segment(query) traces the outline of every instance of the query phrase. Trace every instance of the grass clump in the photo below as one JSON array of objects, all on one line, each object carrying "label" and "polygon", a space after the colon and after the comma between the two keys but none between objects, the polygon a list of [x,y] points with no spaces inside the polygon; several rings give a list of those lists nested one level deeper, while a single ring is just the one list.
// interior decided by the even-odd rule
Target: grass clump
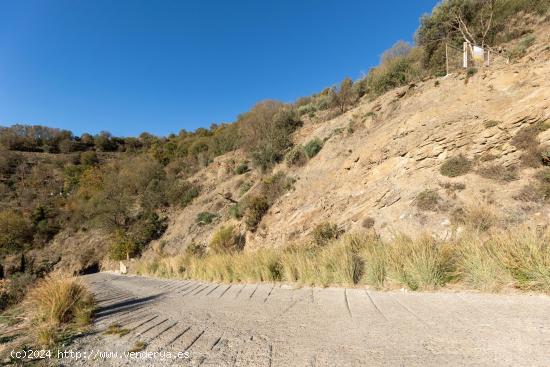
[{"label": "grass clump", "polygon": [[141,341],[136,341],[132,347],[128,352],[129,353],[137,353],[143,351],[146,347],[147,346],[145,342]]},{"label": "grass clump", "polygon": [[243,196],[246,193],[253,187],[252,183],[247,181],[248,182],[243,182],[239,187],[239,197]]},{"label": "grass clump", "polygon": [[457,270],[461,276],[462,281],[469,287],[486,291],[498,291],[509,284],[513,284],[513,279],[507,270],[502,267],[492,253],[492,249],[478,236],[473,231],[460,241],[460,245],[456,247],[457,255]]},{"label": "grass clump", "polygon": [[117,335],[120,337],[121,337],[128,334],[130,331],[129,329],[123,328],[118,324],[110,324],[107,329],[104,333],[104,334],[109,335]]},{"label": "grass clump", "polygon": [[243,217],[244,213],[244,209],[242,204],[238,203],[235,204],[229,208],[229,216],[235,219],[240,219]]},{"label": "grass clump", "polygon": [[428,190],[428,189],[419,193],[416,198],[416,206],[420,209],[426,211],[435,211],[437,210],[442,199],[436,190]]},{"label": "grass clump", "polygon": [[463,225],[471,231],[478,233],[487,231],[491,228],[496,225],[499,219],[495,211],[490,207],[486,205],[471,205],[464,208],[455,208],[451,213],[451,222],[457,225]]},{"label": "grass clump", "polygon": [[510,58],[514,60],[523,57],[527,52],[528,48],[532,46],[534,43],[536,39],[534,35],[530,34],[529,34],[520,39],[520,40],[517,44],[509,53]]},{"label": "grass clump", "polygon": [[445,176],[450,177],[457,177],[466,174],[470,171],[472,165],[471,161],[466,158],[462,155],[458,155],[460,156],[451,157],[446,160],[440,167],[440,173]]},{"label": "grass clump", "polygon": [[196,223],[200,225],[207,225],[212,223],[217,217],[217,215],[213,213],[207,212],[200,212],[199,214],[198,212],[196,219]]},{"label": "grass clump", "polygon": [[437,243],[434,239],[426,236],[414,241],[404,236],[399,236],[392,244],[388,250],[388,276],[391,281],[406,285],[409,288],[413,290],[422,289],[434,289],[447,283],[451,278],[453,263],[450,249],[444,244]]},{"label": "grass clump", "polygon": [[49,277],[39,282],[29,293],[27,297],[26,303],[28,311],[37,330],[37,342],[42,345],[52,345],[57,342],[59,335],[64,331],[71,328],[86,326],[91,322],[94,301],[92,296],[84,284],[75,278]]},{"label": "grass clump", "polygon": [[210,242],[210,250],[216,253],[229,253],[239,251],[244,247],[244,239],[237,231],[234,225],[229,225],[227,226],[221,226],[218,231],[214,233]]},{"label": "grass clump", "polygon": [[468,237],[460,241],[458,261],[458,270],[463,281],[476,288],[486,290],[497,290],[505,286],[512,286],[523,290],[550,291],[550,249],[548,232],[543,233],[534,229],[524,228],[522,230],[497,233],[493,234],[485,241],[475,237]]},{"label": "grass clump", "polygon": [[[221,282],[263,282],[286,281],[302,284],[323,286],[336,285],[350,286],[364,284],[379,289],[405,287],[412,290],[432,290],[450,284],[487,291],[496,291],[511,287],[523,290],[550,292],[550,233],[522,227],[505,232],[468,230],[464,236],[448,241],[438,240],[429,236],[411,238],[401,235],[390,241],[383,241],[371,232],[352,234],[333,239],[322,246],[311,244],[294,244],[285,248],[265,248],[254,251],[233,251],[211,252],[203,257],[187,256],[178,256],[167,259],[144,259],[137,267],[141,274],[164,275]],[[229,231],[227,237],[231,242],[232,235]]]}]

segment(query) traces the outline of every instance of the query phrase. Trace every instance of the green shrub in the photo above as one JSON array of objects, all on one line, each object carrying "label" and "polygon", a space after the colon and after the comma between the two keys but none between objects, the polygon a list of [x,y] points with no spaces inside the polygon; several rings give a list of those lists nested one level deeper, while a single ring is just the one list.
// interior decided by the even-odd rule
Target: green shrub
[{"label": "green shrub", "polygon": [[311,158],[318,154],[321,150],[323,146],[323,144],[321,140],[317,138],[315,138],[311,140],[304,146],[305,155],[306,154],[308,158]]},{"label": "green shrub", "polygon": [[282,152],[275,150],[271,146],[267,145],[263,145],[256,148],[251,154],[252,160],[255,166],[259,168],[262,173],[267,171],[281,160]]},{"label": "green shrub", "polygon": [[15,273],[8,278],[4,280],[3,284],[0,288],[0,311],[4,310],[10,306],[20,303],[24,298],[28,290],[33,286],[36,281],[36,275],[32,275],[28,273]]},{"label": "green shrub", "polygon": [[467,77],[471,77],[475,75],[478,71],[478,69],[474,67],[471,67],[467,69],[466,73]]},{"label": "green shrub", "polygon": [[390,90],[407,84],[418,79],[422,76],[422,71],[417,62],[420,54],[419,50],[413,49],[408,54],[395,57],[383,62],[377,67],[370,70],[366,78],[361,81],[365,85],[364,89],[374,96],[380,95]]},{"label": "green shrub", "polygon": [[115,236],[109,247],[109,255],[111,259],[119,261],[120,260],[128,260],[133,257],[139,254],[140,250],[140,246],[129,237],[119,233],[115,235]]},{"label": "green shrub", "polygon": [[547,121],[539,122],[535,124],[524,127],[517,132],[512,139],[511,142],[512,145],[519,149],[526,150],[534,146],[538,146],[539,143],[538,138],[538,134],[550,128],[550,123],[547,119]]},{"label": "green shrub", "polygon": [[298,107],[298,112],[300,116],[307,114],[315,113],[317,111],[317,107],[313,104],[312,103]]},{"label": "green shrub", "polygon": [[181,182],[174,182],[168,190],[167,195],[170,202],[176,205],[180,205],[181,207],[185,207],[191,203],[199,194],[199,188],[196,186],[186,181]]},{"label": "green shrub", "polygon": [[245,210],[245,208],[239,203],[237,203],[235,204],[229,208],[229,213],[230,217],[237,219],[241,219],[243,217]]},{"label": "green shrub", "polygon": [[278,172],[278,173],[264,178],[260,185],[260,191],[261,195],[265,197],[269,206],[270,206],[282,195],[292,189],[295,181],[293,178],[287,176],[282,172]]},{"label": "green shrub", "polygon": [[5,251],[13,251],[21,248],[32,240],[32,228],[29,222],[20,212],[11,210],[0,211],[0,250]]},{"label": "green shrub", "polygon": [[285,155],[285,159],[287,166],[291,167],[292,166],[300,166],[304,165],[307,161],[307,158],[304,149],[301,145],[297,145],[299,146],[296,146],[292,149]]},{"label": "green shrub", "polygon": [[244,162],[240,164],[235,168],[234,173],[238,175],[244,174],[244,173],[248,172],[249,168],[247,163],[245,162]]},{"label": "green shrub", "polygon": [[424,190],[417,195],[416,200],[416,205],[419,209],[427,211],[436,211],[442,199],[436,190]]},{"label": "green shrub", "polygon": [[268,100],[259,103],[253,107],[250,111],[240,116],[238,122],[243,139],[243,147],[251,154],[252,160],[255,166],[260,168],[264,172],[282,160],[285,151],[292,146],[291,134],[302,124],[299,118],[298,112],[293,108],[276,101]]},{"label": "green shrub", "polygon": [[440,173],[445,176],[450,177],[457,177],[465,174],[469,172],[472,165],[471,161],[466,158],[462,155],[447,158],[440,168]]},{"label": "green shrub", "polygon": [[331,241],[337,239],[342,233],[343,235],[343,230],[338,227],[338,225],[331,223],[327,222],[323,222],[318,225],[314,228],[312,233],[315,244],[319,246],[323,246],[327,244]]},{"label": "green shrub", "polygon": [[[136,251],[138,252],[153,240],[160,238],[167,228],[166,218],[160,218],[156,212],[144,212],[138,216],[129,228],[126,234],[130,241],[136,244],[137,248]],[[137,253],[133,254],[137,256]]]},{"label": "green shrub", "polygon": [[536,39],[534,35],[530,34],[529,34],[525,36],[517,43],[517,44],[509,53],[510,58],[513,59],[518,59],[524,56],[527,52],[528,48],[532,46],[534,43]]},{"label": "green shrub", "polygon": [[227,253],[231,253],[242,250],[244,246],[244,239],[241,235],[237,233],[236,229],[233,225],[229,225],[220,227],[217,232],[215,232],[210,242],[210,248],[213,253],[220,254]]},{"label": "green shrub", "polygon": [[197,214],[196,219],[196,223],[200,225],[204,225],[211,224],[213,221],[217,216],[216,214],[208,212],[201,212]]},{"label": "green shrub", "polygon": [[100,162],[95,151],[85,151],[80,154],[80,159],[79,157],[80,162],[82,165],[91,166],[95,165]]},{"label": "green shrub", "polygon": [[248,230],[254,231],[259,223],[263,217],[267,212],[270,206],[268,202],[266,197],[262,196],[255,196],[250,198],[247,202],[246,208],[244,214],[244,220]]}]

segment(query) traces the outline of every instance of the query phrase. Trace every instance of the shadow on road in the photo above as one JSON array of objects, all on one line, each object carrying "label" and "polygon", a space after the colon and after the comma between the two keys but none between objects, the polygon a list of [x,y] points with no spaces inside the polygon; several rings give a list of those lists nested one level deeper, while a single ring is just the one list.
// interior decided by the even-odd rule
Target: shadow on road
[{"label": "shadow on road", "polygon": [[136,310],[146,305],[154,302],[163,295],[162,293],[155,295],[139,298],[134,298],[128,299],[106,306],[100,307],[96,310],[95,314],[95,318],[98,319],[124,312],[129,311]]}]

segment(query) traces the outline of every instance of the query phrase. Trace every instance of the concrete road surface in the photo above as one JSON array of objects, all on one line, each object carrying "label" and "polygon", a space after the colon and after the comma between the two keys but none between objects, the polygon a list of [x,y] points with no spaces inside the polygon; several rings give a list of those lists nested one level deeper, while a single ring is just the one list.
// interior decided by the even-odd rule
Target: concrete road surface
[{"label": "concrete road surface", "polygon": [[[75,356],[62,359],[64,365],[155,366],[485,366],[550,366],[550,297],[542,295],[500,295],[458,292],[417,293],[413,292],[378,292],[362,289],[326,288],[297,288],[276,284],[221,284],[98,273],[84,277],[96,295],[99,305],[93,334],[79,337],[69,348],[80,353],[78,361]],[[104,335],[109,325],[118,325],[123,335]],[[142,352],[129,355],[128,350],[144,348]]]}]

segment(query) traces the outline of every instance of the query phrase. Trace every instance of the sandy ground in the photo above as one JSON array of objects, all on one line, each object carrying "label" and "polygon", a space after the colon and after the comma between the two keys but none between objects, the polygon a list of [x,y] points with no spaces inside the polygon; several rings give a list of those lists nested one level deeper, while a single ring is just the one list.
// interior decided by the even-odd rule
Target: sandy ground
[{"label": "sandy ground", "polygon": [[[289,286],[264,284],[233,285],[115,275],[110,273],[100,273],[84,277],[96,295],[99,305],[94,332],[78,339],[66,348],[83,353],[81,359],[65,358],[62,365],[141,366],[187,365],[194,366],[482,366],[550,366],[550,297],[541,295],[500,295],[458,292],[417,293],[411,292],[377,292],[365,289],[321,288],[294,288]],[[138,341],[144,342],[149,355],[124,356]],[[115,323],[128,332],[125,336],[104,334],[105,328]]]}]

